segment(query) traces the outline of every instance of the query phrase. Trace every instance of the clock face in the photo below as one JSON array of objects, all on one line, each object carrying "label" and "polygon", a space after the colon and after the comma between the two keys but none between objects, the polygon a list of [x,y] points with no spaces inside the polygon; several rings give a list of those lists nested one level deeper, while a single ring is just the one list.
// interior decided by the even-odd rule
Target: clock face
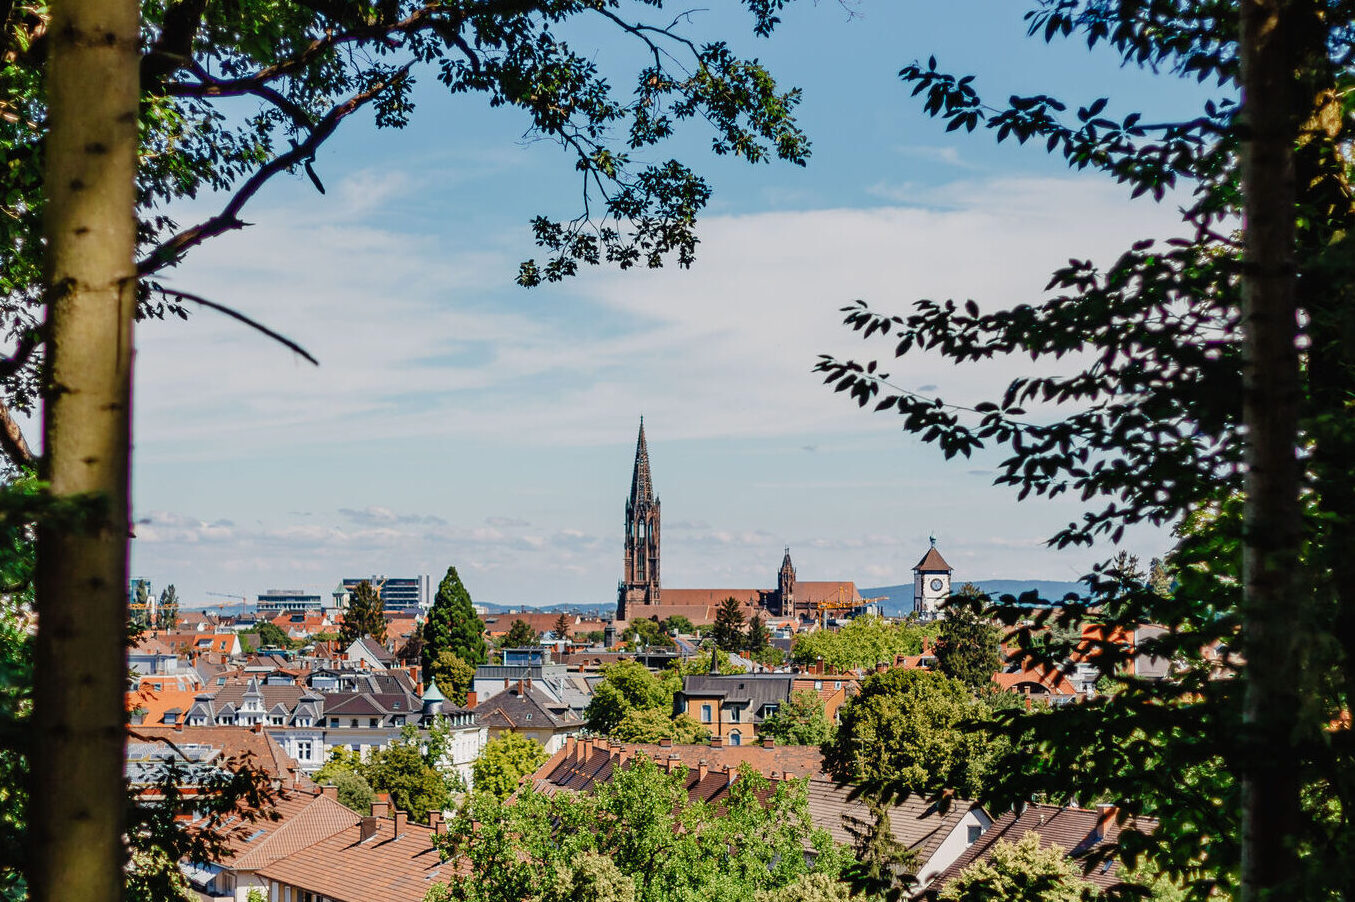
[{"label": "clock face", "polygon": [[944,585],[943,579],[935,578],[930,581],[930,588],[934,591],[941,591]]}]

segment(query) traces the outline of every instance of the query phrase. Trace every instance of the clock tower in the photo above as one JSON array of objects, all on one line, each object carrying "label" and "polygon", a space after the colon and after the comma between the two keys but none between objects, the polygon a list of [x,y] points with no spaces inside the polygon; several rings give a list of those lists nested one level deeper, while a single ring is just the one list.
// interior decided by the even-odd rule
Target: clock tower
[{"label": "clock tower", "polygon": [[935,618],[939,613],[942,605],[951,594],[951,583],[952,569],[936,548],[936,539],[933,535],[930,540],[931,546],[925,555],[914,568],[914,611],[926,619]]}]

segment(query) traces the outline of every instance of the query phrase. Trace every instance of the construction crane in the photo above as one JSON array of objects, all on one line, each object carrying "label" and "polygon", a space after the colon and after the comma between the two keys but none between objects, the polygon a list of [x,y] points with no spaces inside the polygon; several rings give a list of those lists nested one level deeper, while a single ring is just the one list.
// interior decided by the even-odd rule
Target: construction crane
[{"label": "construction crane", "polygon": [[[240,603],[240,615],[243,615],[247,606],[247,596],[239,593],[224,593],[208,591],[204,593],[209,596],[221,597],[233,599],[238,599]],[[218,605],[219,608],[224,608],[224,605]]]},{"label": "construction crane", "polygon": [[886,597],[866,598],[861,598],[853,591],[849,592],[845,584],[839,584],[836,591],[836,598],[830,597],[818,600],[815,604],[815,610],[819,612],[821,620],[821,627],[827,628],[828,612],[833,611],[849,611],[865,607],[873,603],[884,601]]}]

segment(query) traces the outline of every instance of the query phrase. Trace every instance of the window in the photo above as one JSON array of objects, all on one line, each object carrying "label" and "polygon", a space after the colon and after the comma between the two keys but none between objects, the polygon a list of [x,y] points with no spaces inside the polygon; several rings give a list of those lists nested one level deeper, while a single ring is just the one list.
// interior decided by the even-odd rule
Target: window
[{"label": "window", "polygon": [[373,718],[369,718],[369,728],[376,728],[380,726],[380,719],[376,717],[371,717]]},{"label": "window", "polygon": [[270,725],[280,726],[284,724],[284,719],[282,715],[270,715]]},{"label": "window", "polygon": [[310,760],[312,757],[312,742],[309,740],[299,740],[296,746],[298,759],[305,760]]},{"label": "window", "polygon": [[701,723],[712,723],[712,705],[701,705]]},{"label": "window", "polygon": [[351,718],[350,725],[351,728],[357,728],[359,723],[358,718]]},{"label": "window", "polygon": [[329,726],[332,728],[337,728],[339,725],[339,719],[336,717],[331,717],[329,720]]},{"label": "window", "polygon": [[967,827],[967,844],[971,845],[977,841],[982,835],[984,831],[981,825],[974,824]]},{"label": "window", "polygon": [[779,709],[779,704],[772,703],[764,706],[763,716],[766,718],[772,717],[776,715]]},{"label": "window", "polygon": [[737,707],[729,707],[729,718],[731,722],[739,722],[741,718],[741,709]]},{"label": "window", "polygon": [[731,747],[732,746],[741,746],[741,734],[737,731],[732,731],[729,737]]},{"label": "window", "polygon": [[816,680],[814,684],[814,690],[822,690],[823,686],[823,682],[820,680]]}]

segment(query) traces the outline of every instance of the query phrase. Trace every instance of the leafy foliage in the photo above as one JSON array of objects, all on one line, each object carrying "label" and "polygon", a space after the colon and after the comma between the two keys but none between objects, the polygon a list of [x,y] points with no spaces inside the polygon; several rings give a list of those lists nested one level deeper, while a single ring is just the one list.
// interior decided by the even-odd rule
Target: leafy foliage
[{"label": "leafy foliage", "polygon": [[157,617],[156,628],[162,630],[174,630],[178,624],[179,604],[176,588],[173,584],[169,584],[160,595],[157,607]]},{"label": "leafy foliage", "polygon": [[681,679],[676,671],[668,671],[661,677],[654,674],[636,660],[624,660],[605,665],[601,670],[602,678],[594,687],[594,694],[585,713],[590,730],[603,735],[609,735],[631,711],[656,711],[660,715],[671,720],[674,694],[681,688]]},{"label": "leafy foliage", "polygon": [[990,708],[974,697],[967,686],[943,674],[899,668],[871,675],[863,682],[860,694],[847,701],[840,710],[837,734],[825,748],[824,765],[837,780],[855,782],[887,781],[897,795],[917,794],[926,795],[949,789],[966,798],[979,798],[1000,747],[991,737],[973,729],[973,723],[987,718]]},{"label": "leafy foliage", "polygon": [[648,647],[658,646],[663,647],[671,647],[675,644],[672,639],[656,618],[634,618],[629,623],[621,638],[628,647],[634,649],[642,645]]},{"label": "leafy foliage", "polygon": [[790,745],[821,745],[829,740],[834,728],[827,718],[823,699],[813,689],[796,689],[791,692],[788,700],[779,707],[775,714],[765,718],[759,729],[759,735],[774,738],[778,743]]},{"label": "leafy foliage", "polygon": [[[423,628],[422,664],[426,679],[433,679],[430,674],[438,668],[439,659],[448,652],[471,667],[484,663],[488,660],[483,623],[475,612],[472,600],[454,567],[449,567],[440,583],[433,603]],[[446,691],[451,691],[453,687],[439,678],[439,685]]]},{"label": "leafy foliage", "polygon": [[[443,898],[467,902],[565,902],[581,889],[584,898],[666,902],[689,899],[735,902],[790,885],[811,872],[836,878],[845,857],[824,834],[811,828],[803,783],[771,783],[750,769],[742,769],[722,810],[687,797],[684,769],[667,773],[642,756],[588,794],[558,793],[548,797],[525,786],[509,805],[492,796],[477,794],[456,816],[440,844],[446,857],[464,861],[478,879],[452,882]],[[818,851],[811,865],[803,851],[807,843]]]},{"label": "leafy foliage", "polygon": [[290,648],[292,644],[284,631],[275,624],[269,621],[261,621],[256,626],[254,631],[257,635],[259,642],[259,647],[269,647],[285,649]]},{"label": "leafy foliage", "polygon": [[987,597],[972,584],[966,584],[946,607],[944,616],[941,620],[935,646],[938,671],[978,690],[989,687],[1000,664],[999,650],[1001,634],[999,627],[981,612]]},{"label": "leafy foliage", "polygon": [[534,647],[539,643],[540,637],[525,620],[515,619],[509,630],[500,641],[500,648],[521,648]]},{"label": "leafy foliage", "polygon": [[340,632],[340,642],[346,647],[355,641],[365,636],[369,636],[379,643],[384,642],[386,637],[386,621],[384,617],[384,605],[379,594],[369,581],[363,580],[357,584],[349,594],[348,605],[344,612]]},{"label": "leafy foliage", "polygon": [[897,654],[914,655],[922,651],[924,638],[934,633],[936,628],[907,621],[890,621],[872,614],[853,619],[837,630],[819,630],[795,635],[792,646],[792,660],[802,664],[813,664],[819,659],[841,672],[852,669],[873,667],[880,662],[893,662]]},{"label": "leafy foliage", "polygon": [[941,902],[1087,902],[1097,897],[1096,888],[1081,879],[1075,867],[1059,847],[1041,848],[1038,833],[1028,833],[1016,843],[999,840],[991,846],[990,855],[968,866],[939,894]]},{"label": "leafy foliage", "polygon": [[498,799],[505,799],[518,789],[522,778],[535,772],[548,758],[546,751],[539,743],[518,733],[506,732],[488,742],[472,766],[475,793],[488,795]]},{"label": "leafy foliage", "polygon": [[[1260,123],[1239,118],[1240,60],[1259,45],[1241,41],[1239,15],[1262,7],[1232,3],[1113,4],[1050,0],[1027,14],[1031,32],[1047,40],[1073,36],[1113,50],[1125,63],[1217,86],[1195,117],[1158,123],[1137,112],[1113,113],[1108,97],[1071,105],[1047,94],[1017,95],[999,104],[981,95],[975,78],[947,73],[934,58],[901,70],[925,109],[954,129],[989,129],[998,141],[1037,142],[1078,169],[1091,168],[1125,184],[1135,196],[1183,198],[1182,238],[1137,241],[1109,265],[1075,258],[1054,273],[1043,296],[1005,310],[983,311],[975,301],[920,299],[906,316],[876,314],[863,301],[844,309],[847,324],[867,339],[878,336],[898,358],[928,351],[957,364],[1021,355],[1042,364],[1072,357],[1086,365],[1014,379],[981,403],[961,406],[898,388],[880,361],[821,360],[826,382],[858,403],[897,414],[903,428],[952,458],[995,446],[1006,451],[995,482],[1027,496],[1077,495],[1088,509],[1049,539],[1057,547],[1119,541],[1134,524],[1178,524],[1177,545],[1150,584],[1111,559],[1088,575],[1086,597],[1030,616],[1036,597],[995,599],[992,613],[1014,630],[1011,640],[1029,666],[1064,667],[1074,651],[1093,662],[1116,691],[1091,703],[1001,715],[1002,731],[1014,745],[989,788],[995,808],[1039,793],[1058,800],[1104,798],[1161,821],[1151,838],[1131,829],[1121,834],[1119,853],[1185,879],[1196,898],[1236,886],[1246,844],[1253,878],[1285,885],[1271,894],[1310,898],[1351,894],[1355,869],[1328,863],[1348,860],[1351,814],[1343,787],[1351,783],[1350,731],[1329,728],[1355,699],[1355,671],[1346,652],[1355,638],[1355,561],[1347,551],[1355,517],[1355,434],[1347,414],[1355,386],[1351,179],[1350,8],[1316,3],[1281,4],[1282,40],[1262,44],[1298,54],[1283,74],[1282,106]],[[1281,407],[1298,415],[1298,440],[1277,457],[1301,462],[1302,481],[1244,497],[1246,480],[1264,478],[1268,467],[1248,468],[1244,402],[1268,384],[1257,367],[1284,367],[1292,359],[1298,382]],[[1244,204],[1272,187],[1288,193],[1273,220],[1285,260],[1267,270],[1242,258],[1256,231],[1234,235]],[[1263,270],[1293,289],[1299,315],[1282,323],[1242,315],[1265,283]],[[1244,147],[1271,135],[1292,136],[1292,174],[1256,169],[1244,184]],[[1262,546],[1284,525],[1252,516],[1271,495],[1304,506],[1301,553],[1296,538],[1268,550]],[[1167,630],[1132,651],[1172,661],[1172,678],[1153,682],[1132,678],[1129,636],[1146,624]],[[1282,602],[1257,606],[1267,589],[1256,581],[1277,560],[1286,564],[1267,578],[1289,590]],[[1287,809],[1274,817],[1253,812],[1248,837],[1241,832],[1242,807],[1253,803]],[[1064,642],[1048,626],[1087,626],[1089,639]],[[1279,338],[1271,357],[1254,356],[1256,335]]]},{"label": "leafy foliage", "polygon": [[430,683],[435,683],[444,694],[457,705],[465,705],[475,674],[475,668],[468,662],[462,659],[450,650],[445,650],[426,668],[425,673]]},{"label": "leafy foliage", "polygon": [[687,714],[671,715],[667,711],[657,708],[631,708],[608,733],[609,738],[619,742],[654,743],[666,739],[678,744],[695,744],[707,741],[710,736],[710,730]]}]

